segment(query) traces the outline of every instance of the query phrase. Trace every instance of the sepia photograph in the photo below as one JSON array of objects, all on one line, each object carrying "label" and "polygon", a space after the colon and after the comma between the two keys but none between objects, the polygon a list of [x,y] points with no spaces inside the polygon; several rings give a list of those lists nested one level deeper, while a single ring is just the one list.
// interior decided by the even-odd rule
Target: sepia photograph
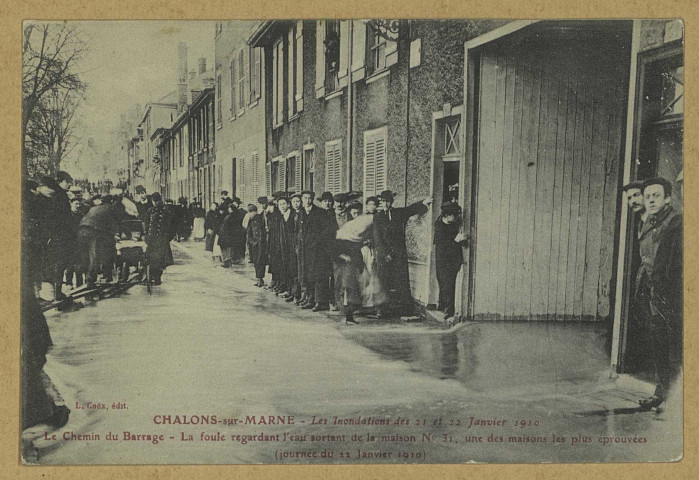
[{"label": "sepia photograph", "polygon": [[349,19],[24,21],[22,28],[21,196],[21,434],[17,440],[23,465],[403,464],[680,462],[684,456],[683,321],[683,255],[684,23],[681,19]]}]

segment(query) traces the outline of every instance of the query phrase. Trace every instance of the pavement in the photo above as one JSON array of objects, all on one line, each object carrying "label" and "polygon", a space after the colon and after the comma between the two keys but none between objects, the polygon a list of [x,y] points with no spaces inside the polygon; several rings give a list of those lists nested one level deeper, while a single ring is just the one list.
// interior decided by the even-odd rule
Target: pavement
[{"label": "pavement", "polygon": [[[24,432],[25,462],[44,464],[202,464],[262,463],[405,463],[675,461],[682,457],[682,392],[675,391],[661,412],[638,412],[636,401],[651,394],[652,386],[629,377],[610,378],[607,333],[591,324],[509,323],[466,323],[446,331],[427,324],[359,319],[360,325],[346,326],[340,314],[304,311],[255,286],[251,266],[214,267],[201,242],[173,244],[176,261],[150,296],[138,285],[118,297],[86,303],[84,308],[70,312],[52,312],[46,316],[55,344],[44,367],[62,401],[72,409],[69,423],[57,432],[40,425]],[[294,419],[292,424],[276,425],[252,423],[268,417]],[[162,425],[159,415],[190,419],[190,423]],[[218,417],[216,425],[192,424],[192,418]],[[222,419],[238,419],[233,425],[222,425]]]}]

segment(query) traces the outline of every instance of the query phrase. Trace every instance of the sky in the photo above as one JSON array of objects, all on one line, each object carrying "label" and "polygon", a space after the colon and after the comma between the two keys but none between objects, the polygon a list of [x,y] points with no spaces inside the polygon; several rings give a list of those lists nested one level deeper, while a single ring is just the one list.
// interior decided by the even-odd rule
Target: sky
[{"label": "sky", "polygon": [[[77,113],[79,121],[77,133],[86,143],[88,138],[93,138],[95,151],[102,152],[108,148],[112,141],[114,131],[118,128],[121,114],[133,112],[137,104],[143,106],[151,101],[156,101],[177,88],[177,43],[185,41],[188,45],[188,66],[190,70],[196,69],[198,57],[207,57],[207,69],[214,65],[214,21],[80,21],[68,23],[75,24],[88,40],[89,52],[79,69],[82,78],[87,85],[85,97]],[[78,170],[85,170],[84,150],[77,147],[71,157],[65,163]]]}]

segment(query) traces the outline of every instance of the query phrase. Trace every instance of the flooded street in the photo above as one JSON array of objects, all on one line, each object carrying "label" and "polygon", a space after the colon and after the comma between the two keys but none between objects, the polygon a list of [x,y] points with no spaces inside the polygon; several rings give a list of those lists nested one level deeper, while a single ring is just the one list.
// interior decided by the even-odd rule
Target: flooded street
[{"label": "flooded street", "polygon": [[609,414],[612,408],[632,408],[645,391],[617,385],[609,380],[605,332],[587,325],[472,323],[448,334],[419,325],[382,325],[360,321],[359,326],[344,326],[339,315],[321,315],[293,307],[254,285],[243,266],[237,272],[215,267],[202,255],[200,243],[175,250],[176,264],[168,269],[151,296],[138,284],[116,298],[89,303],[81,310],[47,315],[54,344],[45,369],[71,412],[69,423],[61,431],[35,431],[41,464],[422,463],[569,461],[626,461],[680,458],[682,440],[668,432],[678,431],[680,399],[662,413]]}]

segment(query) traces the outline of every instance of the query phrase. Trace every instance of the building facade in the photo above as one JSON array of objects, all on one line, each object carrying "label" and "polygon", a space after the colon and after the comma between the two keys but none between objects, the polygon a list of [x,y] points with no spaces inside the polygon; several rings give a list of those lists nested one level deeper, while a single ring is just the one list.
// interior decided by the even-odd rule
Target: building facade
[{"label": "building facade", "polygon": [[138,126],[142,131],[143,144],[142,145],[142,152],[144,163],[142,167],[144,182],[144,186],[149,193],[162,190],[161,179],[161,163],[158,154],[158,144],[159,136],[155,133],[160,129],[169,127],[177,110],[176,91],[164,97],[156,102],[148,103]]},{"label": "building facade", "polygon": [[[363,191],[365,197],[389,189],[397,193],[398,206],[432,196],[435,206],[455,198],[464,209],[464,231],[471,236],[458,284],[457,307],[460,317],[477,320],[605,321],[614,327],[614,365],[622,358],[625,309],[629,299],[628,256],[628,216],[620,194],[624,182],[658,173],[673,181],[682,166],[682,24],[674,21],[603,21],[597,22],[332,20],[328,21],[263,21],[249,39],[251,46],[264,48],[267,152],[265,179],[266,190]],[[437,291],[431,234],[440,209],[434,207],[430,214],[410,220],[407,233],[413,296],[428,308],[436,303]]]},{"label": "building facade", "polygon": [[224,189],[232,195],[237,196],[245,203],[255,203],[258,197],[265,194],[265,162],[266,156],[265,118],[265,97],[261,94],[266,71],[263,64],[262,48],[252,47],[246,44],[252,30],[259,22],[228,21],[217,23],[215,35],[216,81],[216,112],[217,193]]}]

